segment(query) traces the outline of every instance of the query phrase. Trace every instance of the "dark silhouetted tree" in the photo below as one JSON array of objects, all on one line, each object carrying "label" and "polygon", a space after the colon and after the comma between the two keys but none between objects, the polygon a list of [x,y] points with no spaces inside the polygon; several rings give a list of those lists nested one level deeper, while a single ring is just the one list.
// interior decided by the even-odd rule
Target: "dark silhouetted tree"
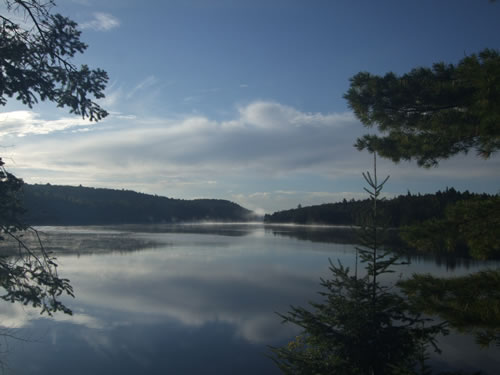
[{"label": "dark silhouetted tree", "polygon": [[443,217],[426,220],[420,223],[402,227],[400,235],[404,242],[413,248],[422,252],[437,253],[449,253],[466,256],[481,260],[500,259],[500,244],[498,240],[500,236],[500,196],[492,196],[481,199],[476,197],[459,201],[446,207]]},{"label": "dark silhouetted tree", "polygon": [[[432,68],[417,68],[401,76],[391,73],[381,76],[361,72],[351,78],[351,85],[345,97],[355,114],[366,127],[376,126],[381,135],[365,135],[354,144],[359,150],[368,149],[396,162],[403,160],[416,160],[419,166],[429,167],[437,165],[439,161],[474,149],[482,157],[487,158],[500,149],[500,54],[497,50],[485,49],[479,53],[465,57],[456,65],[441,63],[434,64]],[[457,252],[457,247],[463,246],[469,255],[481,259],[495,258],[499,255],[498,230],[500,219],[499,201],[497,196],[485,200],[469,199],[449,205],[443,218],[434,218],[404,229],[403,238],[415,247],[425,251],[448,251]],[[457,328],[489,325],[497,328],[495,332],[488,331],[486,335],[494,339],[499,337],[497,314],[490,312],[498,310],[498,291],[500,287],[500,269],[486,273],[480,273],[454,280],[416,275],[405,284],[405,290],[429,312],[442,316]],[[470,282],[479,282],[489,286],[478,295],[474,295],[474,286],[461,287]]]},{"label": "dark silhouetted tree", "polygon": [[478,344],[482,346],[488,346],[492,343],[500,347],[500,272],[492,270],[486,270],[465,276],[450,278],[439,278],[428,274],[420,275],[415,275],[410,279],[402,281],[398,284],[416,306],[427,314],[437,315],[449,322],[450,325],[461,331],[475,334]]},{"label": "dark silhouetted tree", "polygon": [[274,354],[273,359],[285,374],[342,374],[351,375],[412,374],[426,371],[424,360],[427,346],[434,344],[434,336],[445,329],[443,325],[425,326],[427,320],[421,317],[419,312],[415,311],[403,296],[393,291],[390,286],[382,284],[379,276],[392,272],[391,268],[399,259],[381,246],[384,232],[380,227],[380,219],[377,209],[378,199],[383,186],[387,179],[379,183],[375,172],[373,177],[368,173],[364,176],[370,188],[371,209],[367,216],[367,222],[361,233],[361,238],[364,245],[358,248],[361,264],[365,265],[365,275],[358,277],[358,271],[352,272],[341,264],[336,265],[331,262],[330,267],[333,277],[328,280],[322,280],[321,284],[325,289],[321,294],[325,301],[318,303],[311,303],[311,309],[293,306],[291,311],[281,316],[285,322],[296,324],[303,329],[303,333],[286,346],[272,349]]},{"label": "dark silhouetted tree", "polygon": [[[108,78],[107,73],[100,69],[90,69],[86,64],[78,67],[71,61],[74,56],[85,51],[88,46],[80,40],[80,33],[75,22],[58,14],[52,14],[53,1],[25,0],[4,0],[9,14],[0,14],[0,105],[5,105],[8,98],[12,97],[31,107],[40,100],[52,101],[59,107],[69,107],[70,112],[96,121],[105,117],[108,113],[91,99],[91,95],[97,99],[104,97],[104,91]],[[24,19],[23,25],[11,18],[16,13]]]},{"label": "dark silhouetted tree", "polygon": [[383,76],[373,75],[367,72],[361,72],[352,77],[350,87],[345,96],[351,109],[364,125],[368,127],[376,126],[381,135],[366,135],[358,139],[355,145],[359,150],[368,149],[396,162],[403,160],[416,160],[420,166],[428,167],[437,165],[439,161],[459,153],[474,150],[485,159],[500,149],[500,56],[497,50],[486,49],[478,54],[473,54],[464,58],[457,64],[435,63],[432,68],[416,68],[409,72],[400,76],[390,72]]},{"label": "dark silhouetted tree", "polygon": [[[66,107],[72,113],[94,121],[104,118],[108,113],[91,99],[103,98],[108,76],[103,70],[97,69],[93,70],[85,65],[78,67],[72,62],[73,57],[84,52],[87,47],[80,39],[80,33],[75,22],[58,14],[52,14],[53,1],[25,0],[4,0],[6,12],[0,13],[0,105],[5,105],[10,97],[20,101],[30,108],[39,101],[52,101],[59,107]],[[3,241],[11,240],[16,251],[4,254],[0,259],[0,284],[6,292],[0,297],[5,300],[34,306],[49,314],[60,310],[70,314],[70,310],[59,301],[58,297],[64,293],[72,295],[72,289],[68,280],[58,277],[56,260],[46,252],[41,244],[34,250],[28,247],[20,236],[30,228],[23,223],[22,216],[23,211],[19,202],[19,193],[23,182],[5,170],[4,163],[0,157],[0,234]],[[37,232],[31,228],[32,233],[37,238]]]}]

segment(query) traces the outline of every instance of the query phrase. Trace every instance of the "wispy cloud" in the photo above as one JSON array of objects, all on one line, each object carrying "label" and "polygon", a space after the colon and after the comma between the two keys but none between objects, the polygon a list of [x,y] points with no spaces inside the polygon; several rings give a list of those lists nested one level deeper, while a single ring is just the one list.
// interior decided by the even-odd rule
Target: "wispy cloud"
[{"label": "wispy cloud", "polygon": [[153,86],[158,82],[157,78],[153,75],[150,75],[136,85],[126,96],[127,100],[133,97],[137,92],[147,89]]},{"label": "wispy cloud", "polygon": [[121,22],[117,18],[110,14],[97,12],[93,15],[94,17],[91,21],[85,22],[80,25],[81,29],[92,29],[98,31],[107,31],[115,28],[119,26]]},{"label": "wispy cloud", "polygon": [[96,124],[88,120],[76,117],[67,117],[55,120],[43,120],[36,112],[22,110],[3,113],[0,113],[0,136],[15,135],[21,137],[33,134],[47,134],[72,128],[82,126],[86,126],[87,127],[94,124]]},{"label": "wispy cloud", "polygon": [[103,106],[105,108],[112,108],[119,104],[123,97],[123,91],[122,87],[115,88],[113,85],[106,90],[105,97],[99,100],[99,104]]},{"label": "wispy cloud", "polygon": [[201,96],[186,96],[188,97],[184,97],[183,100],[185,102],[192,102],[199,101],[201,98]]}]

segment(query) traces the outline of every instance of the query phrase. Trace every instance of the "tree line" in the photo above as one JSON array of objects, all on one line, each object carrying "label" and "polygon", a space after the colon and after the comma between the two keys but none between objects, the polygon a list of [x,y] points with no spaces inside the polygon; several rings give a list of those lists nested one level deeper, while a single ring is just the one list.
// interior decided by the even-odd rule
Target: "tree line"
[{"label": "tree line", "polygon": [[[394,198],[378,201],[379,208],[383,213],[387,225],[393,227],[416,224],[432,218],[443,218],[447,207],[460,201],[469,200],[491,200],[493,195],[472,193],[468,191],[461,192],[449,187],[445,190],[430,194],[413,194],[409,192],[405,195],[400,195]],[[369,198],[361,200],[344,200],[340,202],[323,204],[280,211],[270,214],[266,214],[264,218],[265,222],[272,223],[321,224],[332,225],[361,225],[370,201]]]},{"label": "tree line", "polygon": [[[405,298],[380,284],[377,276],[387,272],[397,259],[379,248],[377,211],[393,226],[408,229],[407,240],[428,248],[437,244],[455,250],[461,241],[473,256],[485,258],[499,254],[499,196],[474,195],[461,199],[452,196],[467,194],[446,191],[446,198],[411,196],[380,202],[365,214],[373,219],[366,232],[365,246],[358,249],[361,263],[365,265],[365,275],[352,274],[346,267],[332,265],[333,279],[323,280],[325,303],[313,305],[315,311],[295,307],[282,318],[303,328],[303,334],[283,348],[275,348],[276,362],[285,373],[402,374],[416,374],[419,361],[425,366],[425,350],[435,344],[433,337],[442,327],[432,326],[427,329],[412,304],[412,298],[437,303],[424,305],[425,313],[441,315],[453,325],[485,323],[484,312],[489,311],[487,337],[498,338],[498,313],[498,299],[499,271],[470,275],[471,279],[416,278]],[[378,154],[394,161],[416,160],[419,165],[429,167],[448,157],[473,150],[486,159],[500,149],[500,52],[486,49],[479,53],[467,56],[457,64],[436,63],[430,68],[416,68],[401,76],[391,73],[381,76],[362,71],[351,78],[351,86],[345,97],[357,118],[368,128],[376,127],[380,135],[367,134],[356,141],[356,148]],[[180,201],[122,192],[110,201],[102,189],[70,188],[26,185],[22,197],[17,197],[23,182],[6,171],[0,157],[0,238],[13,237],[18,240],[20,259],[0,258],[1,284],[6,292],[1,299],[40,307],[42,312],[69,311],[57,298],[63,293],[73,295],[68,280],[57,277],[55,259],[42,251],[42,257],[30,251],[15,234],[30,228],[20,218],[20,198],[28,209],[25,218],[32,224],[84,223],[99,213],[100,220],[162,220],[163,208],[171,207],[170,220],[188,212],[208,219],[218,204],[236,212],[244,210],[224,201],[197,201],[198,211]],[[77,67],[71,59],[86,50],[75,21],[51,12],[53,1],[23,0],[4,0],[5,12],[0,13],[0,29],[2,37],[0,60],[0,106],[4,106],[9,98],[15,98],[30,108],[39,101],[49,101],[96,122],[108,114],[91,98],[102,99],[108,79],[106,72],[86,66]],[[366,210],[362,201],[334,203],[335,209],[312,214],[312,207],[299,212],[305,216],[294,222],[319,222],[335,224],[356,224]],[[463,284],[480,284],[482,295],[462,288]],[[26,27],[11,15],[16,12],[35,25]],[[372,193],[374,203],[381,188],[375,180]],[[267,216],[268,221],[287,216],[284,212]],[[463,316],[458,324],[450,317]],[[431,373],[423,365],[419,373]]]},{"label": "tree line", "polygon": [[227,200],[209,199],[182,200],[140,193],[128,190],[119,190],[99,188],[50,185],[36,185],[25,184],[20,195],[25,210],[24,219],[29,225],[94,225],[117,224],[166,223],[201,221],[248,221],[256,218],[253,212]]},{"label": "tree line", "polygon": [[[453,187],[433,194],[408,194],[378,201],[381,224],[398,229],[398,236],[402,243],[410,249],[434,253],[447,253],[479,259],[500,259],[500,245],[497,240],[500,236],[500,199],[498,195],[481,194],[457,191]],[[339,202],[299,208],[276,212],[265,216],[263,221],[271,223],[321,224],[362,226],[371,203],[370,199],[344,201]]]}]

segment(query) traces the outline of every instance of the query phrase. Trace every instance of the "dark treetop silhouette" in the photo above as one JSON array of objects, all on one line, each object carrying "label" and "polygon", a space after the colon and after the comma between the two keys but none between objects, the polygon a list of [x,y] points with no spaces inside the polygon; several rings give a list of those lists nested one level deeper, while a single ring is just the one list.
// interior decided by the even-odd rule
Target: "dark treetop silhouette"
[{"label": "dark treetop silhouette", "polygon": [[465,57],[456,65],[441,62],[434,64],[432,68],[416,68],[401,76],[391,73],[381,76],[373,75],[367,72],[361,72],[352,77],[350,88],[344,96],[356,115],[365,126],[370,127],[376,125],[382,135],[366,135],[358,139],[355,145],[359,150],[368,149],[394,161],[415,159],[420,166],[435,166],[441,160],[462,152],[467,152],[472,149],[485,158],[489,157],[500,148],[500,56],[497,50],[485,49],[479,53]]}]

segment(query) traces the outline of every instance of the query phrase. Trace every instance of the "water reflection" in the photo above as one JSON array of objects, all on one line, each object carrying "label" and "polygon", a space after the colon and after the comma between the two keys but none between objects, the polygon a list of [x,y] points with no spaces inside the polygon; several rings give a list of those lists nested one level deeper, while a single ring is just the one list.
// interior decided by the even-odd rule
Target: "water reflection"
[{"label": "water reflection", "polygon": [[[354,246],[347,244],[335,244],[324,242],[305,242],[297,237],[276,235],[268,229],[258,226],[217,228],[214,232],[209,225],[164,231],[157,228],[108,227],[103,232],[98,228],[46,228],[45,233],[57,244],[61,275],[70,278],[77,299],[66,301],[74,312],[74,316],[57,315],[53,318],[40,317],[36,311],[10,304],[0,304],[0,320],[6,326],[30,332],[36,339],[34,343],[12,344],[8,359],[8,365],[20,374],[39,372],[66,373],[246,373],[272,374],[278,372],[273,363],[265,357],[266,345],[281,345],[297,333],[291,325],[282,325],[275,311],[284,312],[292,305],[306,305],[311,299],[318,298],[319,277],[329,277],[327,258],[338,259],[346,266],[354,266]],[[450,270],[440,268],[421,258],[403,272],[432,272],[438,274],[460,274],[468,271],[460,267]],[[493,366],[500,365],[499,361],[486,356]],[[462,358],[471,358],[470,350]],[[471,270],[482,267],[473,263]]]},{"label": "water reflection", "polygon": [[105,227],[111,230],[125,231],[135,233],[179,233],[206,234],[237,237],[249,235],[254,233],[256,229],[263,225],[260,223],[222,223],[200,222],[198,223],[170,224],[149,224],[145,225],[137,224],[122,225],[116,226],[111,226]]},{"label": "water reflection", "polygon": [[319,260],[316,265],[310,261],[309,267],[293,272],[278,256],[263,260],[267,257],[257,248],[245,244],[231,247],[216,237],[208,237],[203,244],[194,237],[167,247],[119,256],[114,255],[82,256],[76,260],[70,257],[60,258],[61,266],[71,277],[77,297],[76,304],[113,310],[128,321],[133,318],[155,320],[173,320],[186,326],[200,326],[210,322],[224,322],[234,326],[235,333],[249,341],[264,343],[289,336],[290,331],[283,331],[286,327],[276,324],[277,318],[269,312],[282,310],[294,301],[308,299],[317,285],[318,275],[324,273],[324,264]]},{"label": "water reflection", "polygon": [[355,229],[347,226],[345,227],[339,226],[335,227],[331,226],[312,226],[290,225],[271,225],[267,224],[265,227],[266,232],[272,233],[275,236],[280,236],[299,239],[304,241],[319,242],[342,244],[351,244],[357,242],[357,235]]}]

